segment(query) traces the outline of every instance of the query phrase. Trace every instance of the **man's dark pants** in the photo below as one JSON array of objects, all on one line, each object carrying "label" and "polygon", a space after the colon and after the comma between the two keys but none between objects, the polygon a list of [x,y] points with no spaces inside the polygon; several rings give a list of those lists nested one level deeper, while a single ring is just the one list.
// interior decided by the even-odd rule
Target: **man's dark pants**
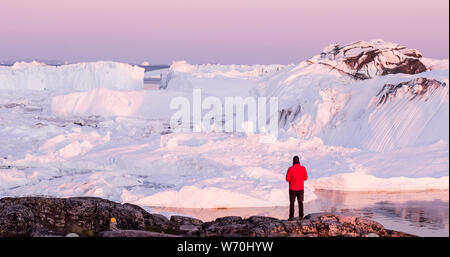
[{"label": "man's dark pants", "polygon": [[304,190],[289,190],[290,206],[289,215],[289,219],[292,219],[294,216],[294,206],[296,197],[298,199],[299,211],[299,217],[302,218],[303,218],[304,213],[303,212],[303,204],[304,194]]}]

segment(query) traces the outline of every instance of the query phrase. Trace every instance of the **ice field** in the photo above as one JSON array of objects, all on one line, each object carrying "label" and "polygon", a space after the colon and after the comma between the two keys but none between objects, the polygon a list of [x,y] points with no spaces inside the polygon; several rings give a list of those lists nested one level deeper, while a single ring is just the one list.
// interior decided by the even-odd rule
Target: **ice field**
[{"label": "ice field", "polygon": [[[116,201],[153,206],[198,208],[287,206],[289,202],[285,174],[294,155],[299,155],[310,176],[306,185],[305,202],[315,200],[315,190],[367,191],[380,192],[449,190],[449,75],[448,60],[433,60],[422,57],[417,50],[405,48],[396,44],[378,40],[369,42],[359,41],[343,47],[332,45],[311,59],[290,65],[193,65],[182,61],[173,63],[168,70],[145,73],[143,68],[123,63],[101,62],[51,66],[36,62],[16,64],[0,68],[0,197],[34,195],[66,197],[73,196],[97,196]],[[183,97],[193,102],[193,89],[201,89],[202,97],[276,97],[278,101],[278,118],[278,136],[272,143],[261,142],[261,133],[247,131],[230,133],[218,130],[207,132],[179,131],[169,123],[175,111],[169,104],[175,97]],[[161,89],[150,90],[144,88],[144,76],[161,78]],[[362,59],[371,48],[379,54],[372,59]],[[416,69],[413,74],[404,73],[410,69]],[[418,61],[427,69],[422,71]]]}]

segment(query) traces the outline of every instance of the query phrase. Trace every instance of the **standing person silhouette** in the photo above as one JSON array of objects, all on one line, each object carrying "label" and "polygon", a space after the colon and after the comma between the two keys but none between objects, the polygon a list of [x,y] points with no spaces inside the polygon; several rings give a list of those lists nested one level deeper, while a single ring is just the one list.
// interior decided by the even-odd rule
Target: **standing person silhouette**
[{"label": "standing person silhouette", "polygon": [[286,176],[286,181],[289,182],[289,197],[290,203],[289,216],[289,220],[292,220],[294,217],[294,209],[295,199],[298,198],[299,212],[299,218],[302,219],[304,214],[303,211],[304,189],[304,182],[308,177],[306,169],[304,166],[300,165],[299,157],[294,155],[293,160],[293,164],[288,170]]}]

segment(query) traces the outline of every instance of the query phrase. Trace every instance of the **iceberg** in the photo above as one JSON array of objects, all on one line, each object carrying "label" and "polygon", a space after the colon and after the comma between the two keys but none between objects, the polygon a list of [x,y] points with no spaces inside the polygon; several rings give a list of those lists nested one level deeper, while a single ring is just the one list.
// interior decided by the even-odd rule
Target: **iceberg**
[{"label": "iceberg", "polygon": [[52,66],[37,62],[25,63],[16,63],[10,67],[4,66],[0,68],[0,90],[25,91],[29,90],[46,91],[50,90],[71,91],[85,91],[100,87],[119,90],[135,90],[143,88],[144,73],[144,69],[137,66],[132,66],[125,63],[110,62],[100,61],[101,62],[80,63],[57,66]]}]

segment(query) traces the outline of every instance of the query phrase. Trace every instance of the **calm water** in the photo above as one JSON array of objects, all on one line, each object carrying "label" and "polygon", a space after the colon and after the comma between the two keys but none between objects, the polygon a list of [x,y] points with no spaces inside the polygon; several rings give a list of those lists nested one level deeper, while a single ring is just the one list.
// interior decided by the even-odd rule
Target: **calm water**
[{"label": "calm water", "polygon": [[[406,193],[361,193],[339,192],[327,192],[316,192],[318,199],[304,204],[305,215],[316,212],[336,212],[355,215],[372,219],[382,224],[389,229],[396,230],[420,236],[449,236],[449,191],[414,192]],[[237,216],[248,217],[254,215],[258,215],[275,217],[281,219],[287,219],[288,213],[288,207],[264,207],[260,208],[240,208],[206,209],[170,208],[150,208],[151,212],[156,212],[168,216],[179,214],[198,218],[204,221],[208,221],[213,220],[218,217],[229,216]]]}]

